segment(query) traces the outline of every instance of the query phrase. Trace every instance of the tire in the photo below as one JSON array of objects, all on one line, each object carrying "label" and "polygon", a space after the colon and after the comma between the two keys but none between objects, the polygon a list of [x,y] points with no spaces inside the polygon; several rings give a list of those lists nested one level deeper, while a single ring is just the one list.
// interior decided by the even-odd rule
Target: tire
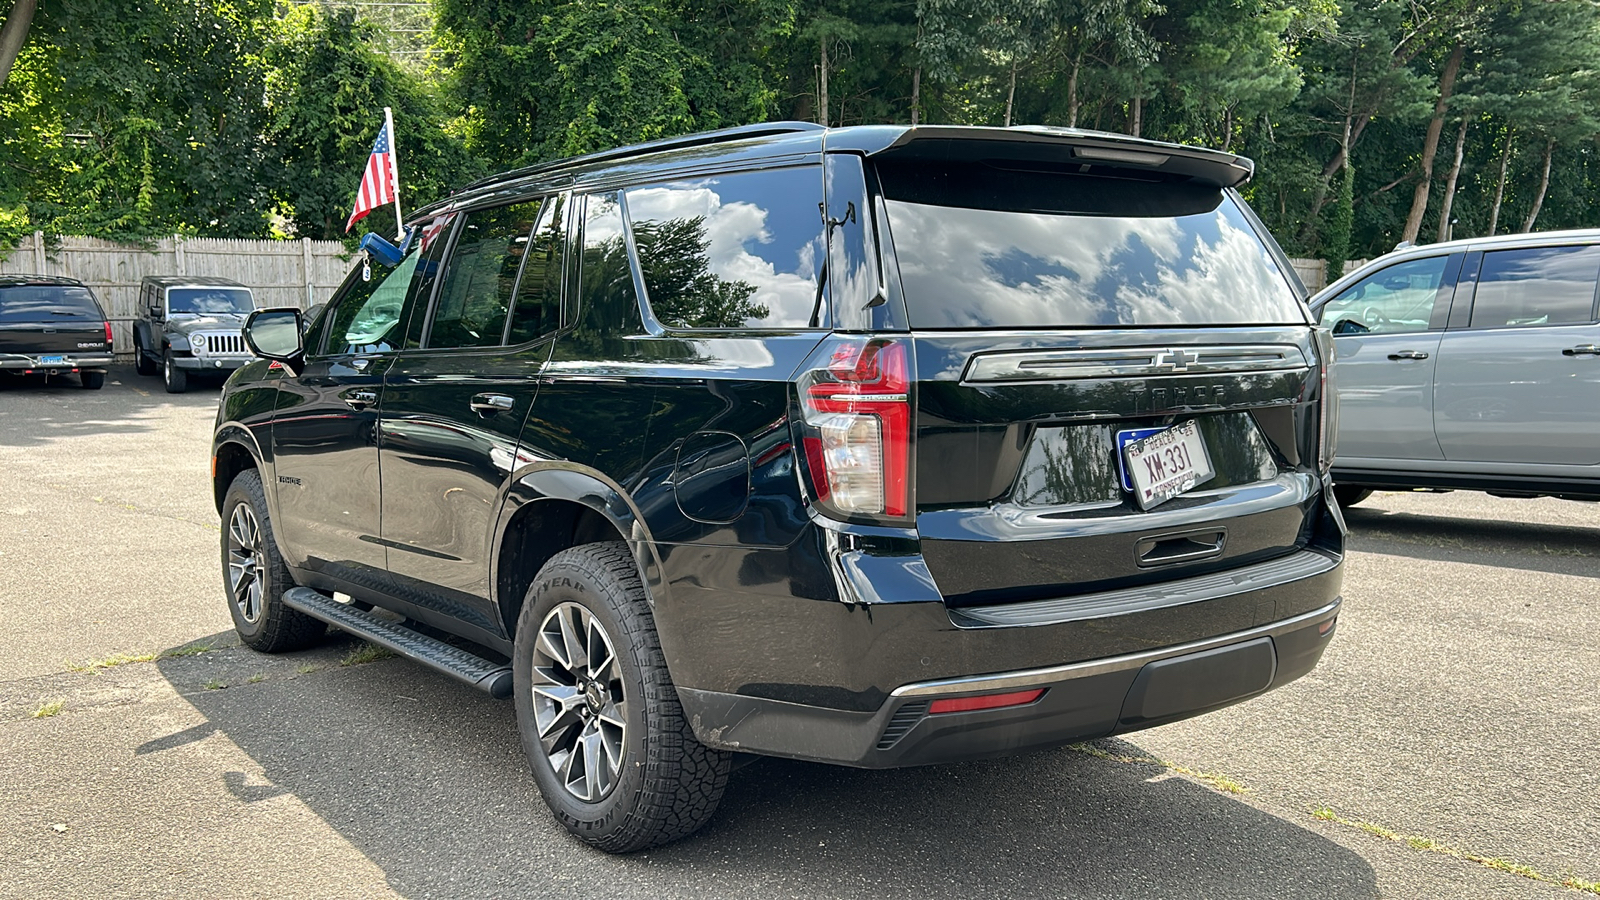
[{"label": "tire", "polygon": [[104,387],[106,376],[106,372],[80,372],[80,382],[82,388],[90,390],[98,390]]},{"label": "tire", "polygon": [[259,651],[273,653],[302,649],[315,643],[325,634],[326,626],[320,621],[282,604],[281,593],[295,584],[277,548],[258,471],[252,468],[240,472],[229,486],[223,502],[222,571],[232,619],[243,644]]},{"label": "tire", "polygon": [[149,355],[136,336],[134,345],[136,372],[142,376],[151,376],[157,374],[157,367],[154,360]]},{"label": "tire", "polygon": [[1333,490],[1334,495],[1341,508],[1349,508],[1368,498],[1372,493],[1372,489],[1353,485],[1334,485]]},{"label": "tire", "polygon": [[[624,542],[587,544],[559,552],[545,565],[530,588],[519,617],[512,656],[518,729],[535,779],[555,818],[579,839],[609,853],[627,853],[668,843],[695,832],[711,818],[727,786],[732,754],[705,747],[694,738],[669,676],[639,573]],[[608,660],[596,668],[591,662],[597,648],[609,648]],[[562,633],[585,635],[581,646],[567,644]],[[539,735],[543,721],[549,744]]]},{"label": "tire", "polygon": [[177,394],[186,392],[188,385],[188,375],[186,371],[176,365],[170,348],[164,352],[162,370],[164,386],[167,393]]}]

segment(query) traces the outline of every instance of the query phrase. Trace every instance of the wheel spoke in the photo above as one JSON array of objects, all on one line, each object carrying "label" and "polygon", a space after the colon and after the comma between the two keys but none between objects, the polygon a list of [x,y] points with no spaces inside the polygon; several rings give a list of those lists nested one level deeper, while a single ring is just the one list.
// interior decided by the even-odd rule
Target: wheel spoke
[{"label": "wheel spoke", "polygon": [[584,800],[597,800],[601,792],[602,784],[603,751],[599,733],[593,722],[589,724],[581,736],[582,751],[586,782]]},{"label": "wheel spoke", "polygon": [[571,619],[585,617],[586,613],[574,604],[564,608],[570,611],[570,615],[564,615],[558,610],[557,619],[566,654],[567,667],[575,673],[581,668],[585,668],[587,664],[587,656],[580,636],[581,623],[575,623]]},{"label": "wheel spoke", "polygon": [[559,635],[553,635],[547,630],[541,630],[537,639],[538,649],[564,669],[571,670],[570,661],[566,655],[564,648],[559,640]]}]

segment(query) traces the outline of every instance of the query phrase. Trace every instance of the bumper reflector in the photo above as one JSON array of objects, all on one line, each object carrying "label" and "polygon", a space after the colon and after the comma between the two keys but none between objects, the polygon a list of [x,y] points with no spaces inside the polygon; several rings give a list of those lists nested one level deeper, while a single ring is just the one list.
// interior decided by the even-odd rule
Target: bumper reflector
[{"label": "bumper reflector", "polygon": [[1035,701],[1045,693],[1044,688],[1025,691],[960,698],[934,700],[929,709],[929,715],[1003,708],[1026,705]]}]

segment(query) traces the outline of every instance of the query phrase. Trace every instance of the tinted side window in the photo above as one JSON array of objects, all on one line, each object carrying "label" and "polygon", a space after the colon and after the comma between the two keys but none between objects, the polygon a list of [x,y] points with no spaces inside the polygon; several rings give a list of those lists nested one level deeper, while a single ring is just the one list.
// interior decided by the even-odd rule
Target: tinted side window
[{"label": "tinted side window", "polygon": [[626,203],[650,308],[659,322],[674,328],[805,328],[812,321],[824,251],[821,213],[822,175],[816,166],[736,173],[628,189]]},{"label": "tinted side window", "polygon": [[1422,332],[1429,329],[1449,256],[1438,256],[1398,263],[1371,274],[1328,301],[1321,309],[1320,322],[1338,334]]},{"label": "tinted side window", "polygon": [[553,333],[560,326],[560,310],[563,249],[566,237],[563,196],[547,201],[524,262],[507,339],[508,344],[519,344]]},{"label": "tinted side window", "polygon": [[[585,205],[579,300],[579,307],[587,314],[617,314],[622,306],[638,307],[625,241],[622,215],[616,193],[589,196]],[[600,331],[609,331],[608,322],[600,322]]]},{"label": "tinted side window", "polygon": [[539,210],[538,200],[468,213],[445,266],[443,278],[425,346],[432,348],[484,347],[502,344],[516,282]]},{"label": "tinted side window", "polygon": [[1470,324],[1474,327],[1530,326],[1587,323],[1593,321],[1597,278],[1600,273],[1600,245],[1513,249],[1485,253],[1479,273]]},{"label": "tinted side window", "polygon": [[424,225],[405,258],[393,268],[374,262],[355,268],[329,303],[330,309],[318,322],[324,333],[311,332],[307,337],[307,347],[316,347],[321,342],[327,355],[387,352],[401,348],[406,320],[421,317],[410,315],[419,298],[425,302],[432,284],[443,242],[440,237],[448,233],[448,226],[455,214],[444,214]]}]

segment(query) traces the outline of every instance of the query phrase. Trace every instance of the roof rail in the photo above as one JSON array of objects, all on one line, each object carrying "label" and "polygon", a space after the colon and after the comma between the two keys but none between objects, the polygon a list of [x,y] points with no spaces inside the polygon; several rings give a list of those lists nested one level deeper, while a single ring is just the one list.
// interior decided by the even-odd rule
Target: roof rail
[{"label": "roof rail", "polygon": [[621,159],[663,151],[693,147],[753,138],[795,133],[825,131],[824,126],[814,123],[795,121],[780,121],[734,127],[656,140],[528,166],[484,178],[463,187],[463,191],[502,181],[521,178],[547,171],[553,171],[590,163]]}]

